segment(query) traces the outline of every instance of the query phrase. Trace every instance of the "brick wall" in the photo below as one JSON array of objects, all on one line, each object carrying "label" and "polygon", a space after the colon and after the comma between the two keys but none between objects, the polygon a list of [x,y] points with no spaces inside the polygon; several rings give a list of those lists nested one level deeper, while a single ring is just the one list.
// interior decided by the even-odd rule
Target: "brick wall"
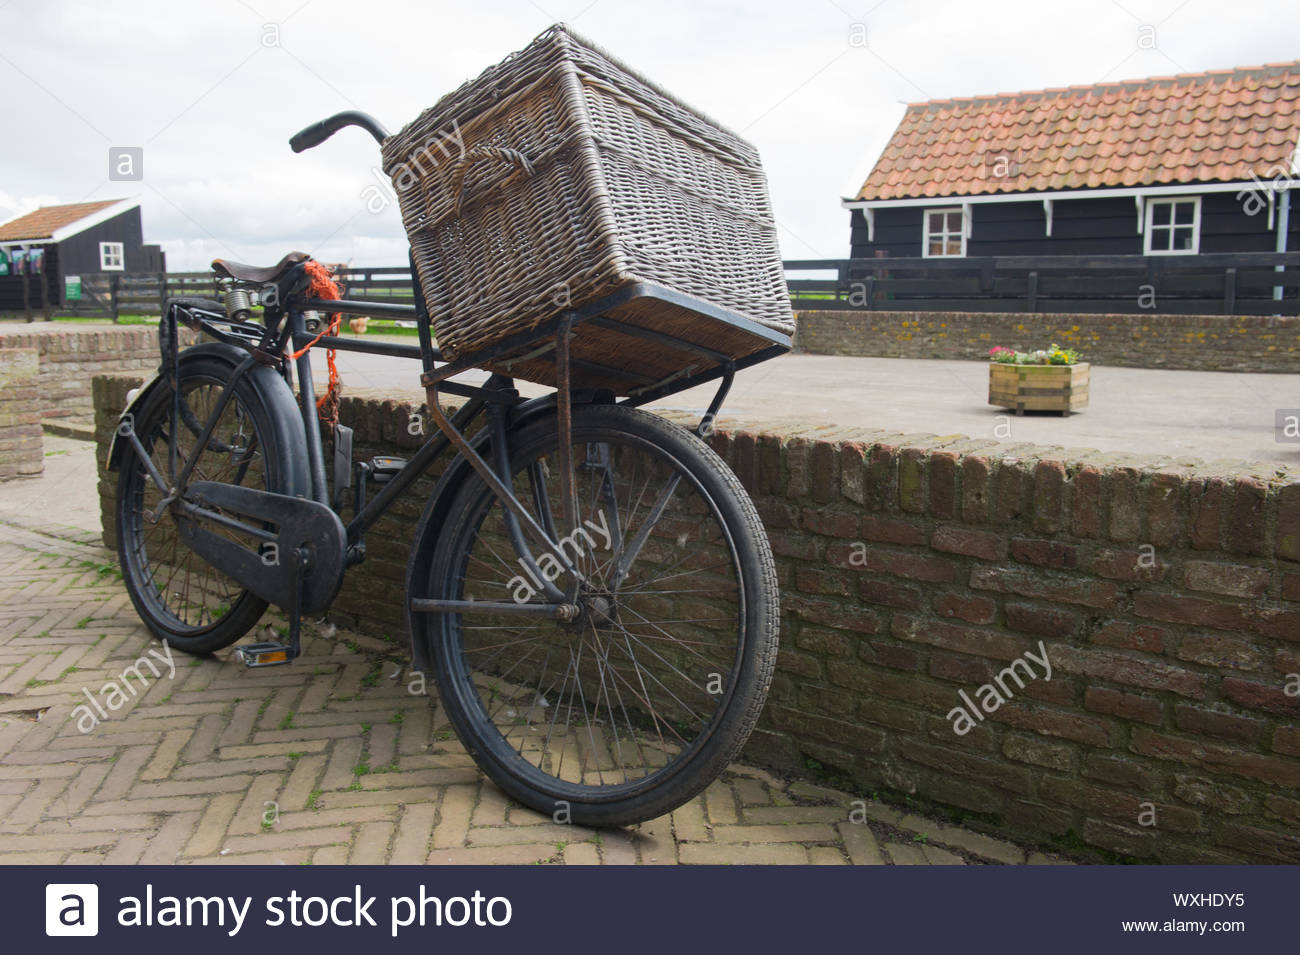
[{"label": "brick wall", "polygon": [[42,416],[47,419],[74,416],[88,416],[92,413],[91,380],[95,374],[146,370],[151,373],[159,363],[156,326],[134,326],[78,328],[61,322],[51,326],[38,326],[17,331],[11,328],[0,329],[0,351],[11,349],[34,349],[39,355],[39,385]]},{"label": "brick wall", "polygon": [[44,471],[43,441],[37,383],[38,371],[38,353],[33,349],[0,349],[0,481],[23,477],[39,476]]},{"label": "brick wall", "polygon": [[[1300,862],[1300,659],[1300,473],[1269,467],[1155,466],[1136,456],[1087,453],[1083,458],[1025,445],[974,448],[968,442],[872,432],[765,433],[735,425],[717,435],[714,443],[753,495],[773,539],[783,591],[782,654],[770,701],[745,758],[958,818],[970,827],[1078,853],[1179,863]],[[333,611],[349,623],[385,635],[403,632],[402,573],[418,495],[370,535],[370,559],[354,570]],[[1054,672],[1017,688],[964,735],[955,733],[952,711],[1027,651],[1038,654],[1041,641]],[[349,400],[342,411],[363,450],[408,448],[409,405]],[[109,434],[129,381],[96,378],[101,440]]]},{"label": "brick wall", "polygon": [[810,310],[797,314],[797,350],[816,354],[943,359],[984,359],[995,344],[1020,349],[1042,348],[1054,343],[1078,349],[1086,359],[1097,364],[1148,368],[1295,373],[1300,369],[1300,317],[1133,315],[1078,315],[936,312],[841,311]]}]

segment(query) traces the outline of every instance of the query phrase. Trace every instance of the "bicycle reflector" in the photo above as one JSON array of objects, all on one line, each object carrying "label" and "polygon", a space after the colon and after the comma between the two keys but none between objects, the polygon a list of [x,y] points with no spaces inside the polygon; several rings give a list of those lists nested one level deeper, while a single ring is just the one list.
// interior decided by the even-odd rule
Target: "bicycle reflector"
[{"label": "bicycle reflector", "polygon": [[245,667],[252,668],[287,664],[293,659],[290,645],[266,642],[243,645],[235,647],[236,654]]}]

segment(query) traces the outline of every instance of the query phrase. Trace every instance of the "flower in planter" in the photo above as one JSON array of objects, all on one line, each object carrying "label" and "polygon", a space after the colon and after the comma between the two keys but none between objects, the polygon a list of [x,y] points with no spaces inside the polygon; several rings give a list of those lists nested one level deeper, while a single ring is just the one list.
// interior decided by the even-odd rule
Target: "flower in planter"
[{"label": "flower in planter", "polygon": [[1004,364],[1031,365],[1072,365],[1081,362],[1079,354],[1073,349],[1063,348],[1053,343],[1049,348],[1025,352],[1020,352],[1004,346],[994,346],[988,353],[991,361]]}]

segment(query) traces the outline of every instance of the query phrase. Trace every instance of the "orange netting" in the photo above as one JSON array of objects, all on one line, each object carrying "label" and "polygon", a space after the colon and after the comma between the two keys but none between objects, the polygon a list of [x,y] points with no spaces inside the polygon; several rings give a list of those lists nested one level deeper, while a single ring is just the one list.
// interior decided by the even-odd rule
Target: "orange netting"
[{"label": "orange netting", "polygon": [[[335,349],[327,349],[328,389],[317,401],[318,415],[321,421],[332,426],[338,422],[340,385],[335,359]],[[306,292],[312,298],[337,301],[341,296],[338,284],[333,278],[333,270],[314,260],[308,260],[304,266],[311,281]],[[326,334],[333,336],[338,335],[341,313],[332,313],[321,332],[311,341],[295,352],[291,353],[290,358],[296,360],[306,353]]]}]

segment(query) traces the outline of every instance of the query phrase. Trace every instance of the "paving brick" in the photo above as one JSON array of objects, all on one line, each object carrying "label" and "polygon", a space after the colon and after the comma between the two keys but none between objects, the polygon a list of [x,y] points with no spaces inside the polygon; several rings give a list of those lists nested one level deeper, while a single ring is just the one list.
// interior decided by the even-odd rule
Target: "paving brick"
[{"label": "paving brick", "polygon": [[687,843],[679,847],[679,861],[683,864],[720,865],[800,865],[808,863],[808,853],[804,847],[792,844],[772,845],[723,845],[700,843]]}]

